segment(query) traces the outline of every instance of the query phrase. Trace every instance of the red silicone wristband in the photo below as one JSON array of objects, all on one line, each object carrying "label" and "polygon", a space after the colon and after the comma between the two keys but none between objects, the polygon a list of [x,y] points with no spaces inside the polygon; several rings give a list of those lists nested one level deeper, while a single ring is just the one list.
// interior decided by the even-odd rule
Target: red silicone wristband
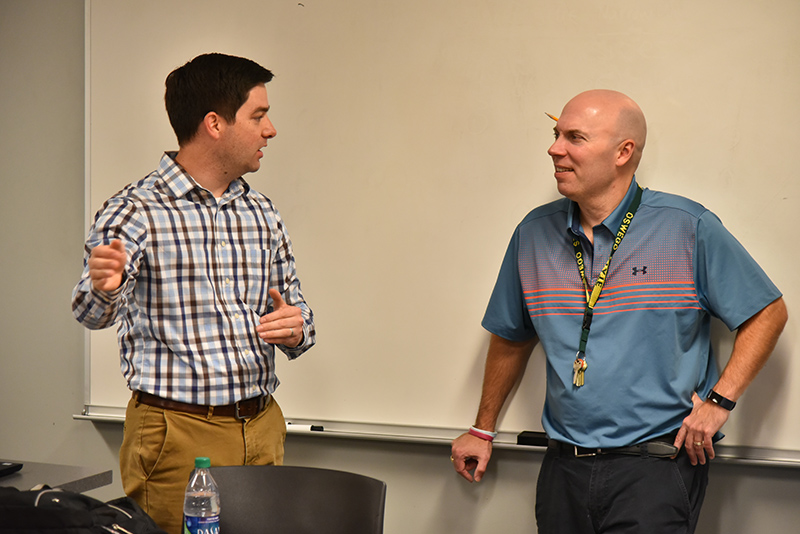
[{"label": "red silicone wristband", "polygon": [[494,438],[494,437],[488,434],[485,434],[478,431],[472,428],[471,427],[468,431],[469,434],[484,440],[492,442]]}]

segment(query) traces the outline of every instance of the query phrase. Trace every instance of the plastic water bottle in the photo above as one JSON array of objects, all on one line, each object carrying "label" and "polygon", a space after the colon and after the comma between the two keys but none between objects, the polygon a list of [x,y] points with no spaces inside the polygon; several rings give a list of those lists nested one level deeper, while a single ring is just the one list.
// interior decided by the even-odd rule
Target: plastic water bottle
[{"label": "plastic water bottle", "polygon": [[196,457],[195,462],[195,468],[192,473],[185,492],[184,509],[184,534],[219,534],[219,524],[220,502],[219,490],[208,469],[210,465],[210,459],[206,457]]}]

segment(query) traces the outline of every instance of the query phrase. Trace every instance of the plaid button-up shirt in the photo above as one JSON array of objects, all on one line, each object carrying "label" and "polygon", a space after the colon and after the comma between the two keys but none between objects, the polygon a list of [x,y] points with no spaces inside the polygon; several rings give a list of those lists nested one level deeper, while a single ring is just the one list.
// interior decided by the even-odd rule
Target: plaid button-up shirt
[{"label": "plaid button-up shirt", "polygon": [[[296,273],[291,242],[279,213],[268,198],[254,190],[241,177],[233,182],[219,200],[200,186],[174,161],[175,153],[165,153],[157,170],[136,184],[129,185],[106,202],[96,216],[85,245],[84,272],[73,293],[73,312],[78,321],[89,329],[101,329],[117,323],[122,372],[130,388],[179,401],[196,404],[224,405],[263,394],[271,394],[279,383],[274,371],[274,346],[260,339],[255,330],[260,317],[273,310],[268,288],[277,288],[286,303],[302,309],[304,340],[297,348],[279,347],[292,360],[315,344],[314,316],[304,299]],[[121,287],[113,292],[95,291],[89,278],[87,261],[92,248],[120,238],[125,245],[128,261]]]}]

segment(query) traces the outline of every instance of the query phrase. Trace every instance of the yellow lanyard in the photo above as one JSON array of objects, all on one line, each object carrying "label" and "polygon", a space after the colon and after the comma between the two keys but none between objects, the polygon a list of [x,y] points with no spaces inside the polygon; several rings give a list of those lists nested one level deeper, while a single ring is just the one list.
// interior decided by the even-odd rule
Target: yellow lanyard
[{"label": "yellow lanyard", "polygon": [[585,373],[587,366],[585,352],[592,320],[594,307],[598,300],[606,280],[611,261],[613,256],[626,234],[636,212],[640,204],[643,190],[637,184],[637,191],[622,220],[609,256],[590,293],[588,280],[586,276],[583,250],[579,239],[575,238],[572,243],[579,272],[585,292],[586,300],[579,347],[573,367],[573,384],[579,387],[583,385],[585,380]]}]

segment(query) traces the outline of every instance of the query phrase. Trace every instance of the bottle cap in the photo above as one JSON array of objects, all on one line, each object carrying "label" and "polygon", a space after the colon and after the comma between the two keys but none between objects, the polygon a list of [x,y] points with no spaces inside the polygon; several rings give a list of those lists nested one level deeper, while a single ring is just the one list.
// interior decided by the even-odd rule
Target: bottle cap
[{"label": "bottle cap", "polygon": [[211,466],[210,459],[207,457],[196,457],[195,462],[195,468],[208,468]]}]

